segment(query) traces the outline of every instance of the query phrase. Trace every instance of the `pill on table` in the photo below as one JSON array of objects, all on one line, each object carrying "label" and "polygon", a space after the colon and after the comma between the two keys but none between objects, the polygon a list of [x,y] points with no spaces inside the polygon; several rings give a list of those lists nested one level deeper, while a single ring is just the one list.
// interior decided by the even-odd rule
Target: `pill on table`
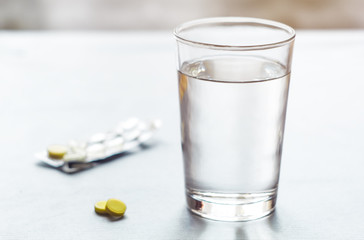
[{"label": "pill on table", "polygon": [[67,146],[63,145],[49,145],[47,149],[49,157],[55,159],[62,159],[64,155],[68,152],[68,150]]},{"label": "pill on table", "polygon": [[106,201],[100,201],[96,203],[94,207],[95,208],[95,212],[99,213],[100,214],[107,214],[106,207]]},{"label": "pill on table", "polygon": [[118,217],[122,217],[124,214],[126,210],[126,206],[125,203],[117,199],[112,199],[114,198],[110,199],[106,202],[106,208],[107,214],[108,212],[111,216]]},{"label": "pill on table", "polygon": [[154,130],[161,128],[162,124],[163,124],[161,120],[157,119],[156,119],[152,121],[150,125],[150,127],[153,131]]}]

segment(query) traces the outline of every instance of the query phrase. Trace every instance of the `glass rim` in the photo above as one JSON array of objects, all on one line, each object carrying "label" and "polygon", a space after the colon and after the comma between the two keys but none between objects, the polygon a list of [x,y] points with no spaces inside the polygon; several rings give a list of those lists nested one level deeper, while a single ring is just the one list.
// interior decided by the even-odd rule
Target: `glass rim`
[{"label": "glass rim", "polygon": [[[253,50],[266,49],[278,47],[286,44],[294,40],[296,35],[295,30],[291,27],[285,24],[276,21],[258,18],[244,17],[216,17],[212,18],[204,18],[185,22],[179,25],[174,29],[173,33],[177,41],[190,45],[200,46],[200,47],[216,49],[235,50]],[[286,38],[281,39],[283,40],[268,42],[263,44],[241,45],[229,45],[209,43],[205,42],[201,42],[186,38],[183,37],[179,34],[184,30],[201,25],[208,24],[212,24],[215,23],[233,23],[256,24],[272,28],[283,30],[288,33]]]}]

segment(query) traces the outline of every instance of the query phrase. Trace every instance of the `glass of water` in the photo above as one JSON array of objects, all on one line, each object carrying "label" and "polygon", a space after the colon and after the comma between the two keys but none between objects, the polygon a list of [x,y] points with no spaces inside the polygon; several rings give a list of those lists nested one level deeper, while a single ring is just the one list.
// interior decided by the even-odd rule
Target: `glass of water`
[{"label": "glass of water", "polygon": [[181,131],[186,193],[188,208],[194,213],[210,219],[230,221],[240,221],[257,219],[272,213],[275,208],[279,178],[287,101],[290,79],[291,63],[295,32],[291,27],[278,22],[255,18],[224,17],[197,20],[185,23],[177,27],[174,32],[177,41],[178,59],[178,71],[181,123]]}]

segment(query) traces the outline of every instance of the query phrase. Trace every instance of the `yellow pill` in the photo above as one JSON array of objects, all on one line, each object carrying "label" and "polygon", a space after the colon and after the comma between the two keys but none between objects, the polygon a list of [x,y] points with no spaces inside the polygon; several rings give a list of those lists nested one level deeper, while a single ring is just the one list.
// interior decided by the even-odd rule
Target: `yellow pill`
[{"label": "yellow pill", "polygon": [[67,146],[63,145],[50,145],[47,150],[48,150],[48,156],[51,158],[58,159],[62,159],[65,154],[66,154],[68,150]]},{"label": "yellow pill", "polygon": [[99,213],[100,214],[104,214],[108,213],[106,211],[106,201],[100,201],[96,203],[94,207],[95,208],[95,212]]},{"label": "yellow pill", "polygon": [[106,210],[111,216],[118,217],[122,217],[124,214],[126,210],[126,206],[125,203],[117,199],[109,199],[106,203]]}]

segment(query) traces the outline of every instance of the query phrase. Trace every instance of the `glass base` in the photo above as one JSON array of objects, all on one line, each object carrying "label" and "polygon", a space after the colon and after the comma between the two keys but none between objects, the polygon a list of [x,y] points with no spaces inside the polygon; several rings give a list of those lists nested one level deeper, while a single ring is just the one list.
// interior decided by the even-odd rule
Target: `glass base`
[{"label": "glass base", "polygon": [[275,209],[277,190],[267,192],[250,194],[252,193],[236,194],[223,194],[200,192],[192,190],[187,190],[186,195],[188,207],[190,211],[202,217],[215,220],[228,221],[246,221],[258,219],[271,214]]}]

